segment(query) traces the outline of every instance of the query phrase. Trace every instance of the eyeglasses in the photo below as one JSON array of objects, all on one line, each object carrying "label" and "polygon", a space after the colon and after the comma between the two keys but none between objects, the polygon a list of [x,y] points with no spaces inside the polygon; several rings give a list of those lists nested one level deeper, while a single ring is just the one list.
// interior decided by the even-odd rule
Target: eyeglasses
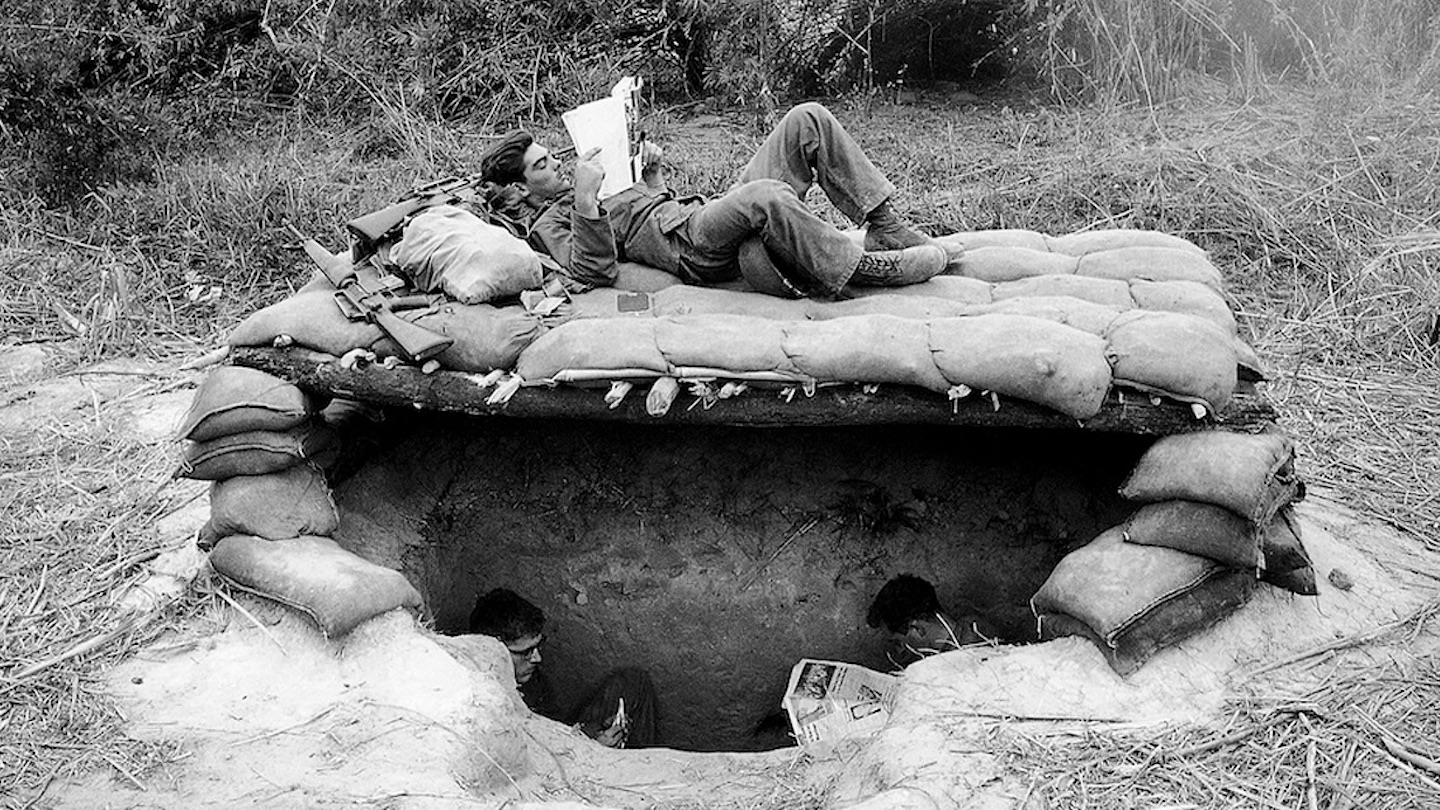
[{"label": "eyeglasses", "polygon": [[546,639],[542,634],[534,643],[518,649],[507,645],[508,651],[513,655],[522,658],[528,658],[539,651],[539,648],[545,643]]}]

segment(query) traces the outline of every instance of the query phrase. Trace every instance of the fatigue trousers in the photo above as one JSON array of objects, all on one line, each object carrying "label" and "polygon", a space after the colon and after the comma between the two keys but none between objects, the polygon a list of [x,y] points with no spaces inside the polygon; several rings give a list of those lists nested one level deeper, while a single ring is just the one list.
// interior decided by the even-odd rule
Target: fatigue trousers
[{"label": "fatigue trousers", "polygon": [[818,184],[837,209],[859,225],[868,213],[895,193],[895,189],[828,109],[817,103],[805,103],[792,108],[772,131],[729,191],[697,209],[677,232],[682,267],[705,281],[731,280],[739,275],[737,259],[742,244],[757,234],[776,261],[797,270],[833,295],[849,281],[863,253],[862,246],[813,213],[803,200],[810,187]]}]

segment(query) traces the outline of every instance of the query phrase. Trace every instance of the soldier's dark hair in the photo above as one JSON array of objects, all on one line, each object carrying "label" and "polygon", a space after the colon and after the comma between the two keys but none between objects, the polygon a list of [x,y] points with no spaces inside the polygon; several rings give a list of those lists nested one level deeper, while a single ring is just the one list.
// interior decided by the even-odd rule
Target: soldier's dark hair
[{"label": "soldier's dark hair", "polygon": [[528,131],[516,130],[507,134],[482,156],[480,166],[482,181],[504,184],[523,182],[525,165],[524,155],[526,151],[534,142],[534,138]]},{"label": "soldier's dark hair", "polygon": [[933,586],[922,578],[908,574],[902,574],[893,578],[883,586],[870,605],[867,615],[867,624],[873,628],[883,627],[893,633],[905,633],[911,621],[930,619],[943,611]]},{"label": "soldier's dark hair", "polygon": [[507,644],[542,633],[545,619],[544,611],[509,589],[497,588],[479,596],[469,618],[470,632],[494,637]]}]

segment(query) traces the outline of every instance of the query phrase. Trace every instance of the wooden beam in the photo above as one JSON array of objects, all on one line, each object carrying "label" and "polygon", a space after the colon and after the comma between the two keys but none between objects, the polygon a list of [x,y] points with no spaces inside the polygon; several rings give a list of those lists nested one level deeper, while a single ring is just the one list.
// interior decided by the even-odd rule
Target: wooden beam
[{"label": "wooden beam", "polygon": [[1077,430],[1152,435],[1164,435],[1216,428],[1253,432],[1274,424],[1277,415],[1267,399],[1255,392],[1238,392],[1219,416],[1196,420],[1188,405],[1167,400],[1153,404],[1150,397],[1140,392],[1111,390],[1099,415],[1083,423],[1048,408],[1014,398],[1000,398],[998,411],[991,399],[977,394],[952,403],[932,392],[901,386],[881,386],[870,394],[857,385],[821,386],[811,397],[797,391],[787,399],[778,389],[753,386],[739,396],[713,402],[709,408],[683,390],[666,415],[649,416],[644,405],[649,381],[637,381],[635,387],[615,409],[603,400],[606,387],[521,387],[505,404],[486,404],[496,386],[481,387],[481,375],[441,370],[428,375],[407,364],[388,369],[375,363],[345,368],[331,355],[293,348],[237,348],[232,353],[233,363],[260,369],[316,393],[385,405],[489,416],[547,419],[566,419],[674,425],[719,425],[765,427],[903,424]]}]

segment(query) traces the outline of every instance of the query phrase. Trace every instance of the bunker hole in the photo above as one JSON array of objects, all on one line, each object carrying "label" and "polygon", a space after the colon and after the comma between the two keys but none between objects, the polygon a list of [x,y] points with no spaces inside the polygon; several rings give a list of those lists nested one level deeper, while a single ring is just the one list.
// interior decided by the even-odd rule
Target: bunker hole
[{"label": "bunker hole", "polygon": [[752,751],[792,744],[779,706],[791,668],[801,658],[836,659],[894,672],[888,635],[865,624],[868,605],[887,580],[904,572],[930,580],[947,610],[1003,643],[1031,642],[1035,631],[1028,601],[1063,555],[1129,514],[1115,491],[1149,441],[1130,435],[1026,430],[892,426],[772,429],[611,424],[413,414],[388,422],[382,446],[335,491],[345,531],[371,547],[369,556],[399,566],[424,595],[440,633],[465,633],[476,596],[496,587],[511,589],[545,611],[543,667],[561,706],[581,699],[609,670],[642,667],[656,685],[661,744],[692,751]]}]

